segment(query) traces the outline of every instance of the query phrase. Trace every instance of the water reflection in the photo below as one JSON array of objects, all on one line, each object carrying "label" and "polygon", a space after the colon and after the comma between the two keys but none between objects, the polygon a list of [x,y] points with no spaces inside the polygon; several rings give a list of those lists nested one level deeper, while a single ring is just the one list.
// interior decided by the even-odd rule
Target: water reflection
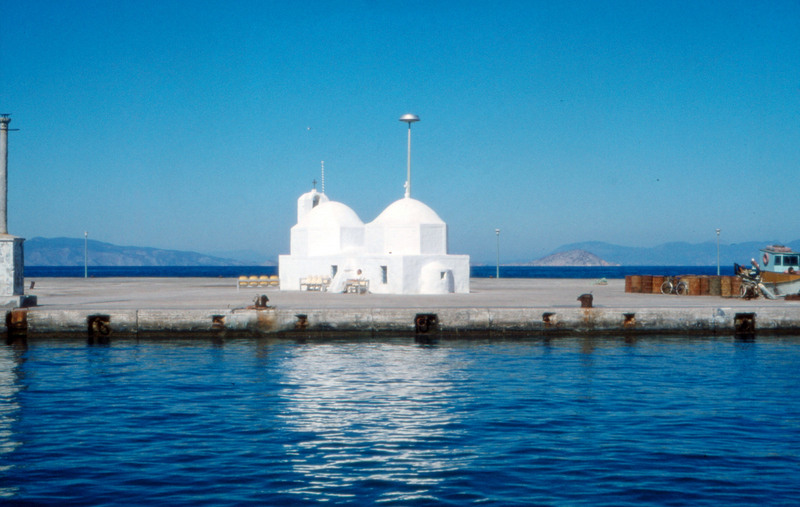
[{"label": "water reflection", "polygon": [[287,387],[281,395],[287,402],[282,416],[297,438],[284,446],[294,470],[306,477],[305,486],[293,492],[308,495],[350,496],[357,494],[357,488],[392,485],[391,500],[424,498],[441,479],[444,472],[460,469],[473,458],[470,450],[461,445],[448,452],[448,443],[460,438],[464,431],[456,405],[459,396],[452,392],[464,366],[450,349],[385,344],[351,345],[305,347],[285,363]]},{"label": "water reflection", "polygon": [[409,339],[380,341],[343,339],[302,344],[288,339],[177,339],[113,339],[109,347],[87,346],[85,339],[31,340],[29,350],[0,349],[0,466],[0,485],[20,486],[0,493],[34,505],[53,498],[76,505],[141,504],[155,497],[163,505],[242,504],[308,504],[329,501],[463,504],[467,503],[577,505],[589,498],[598,505],[680,504],[749,505],[762,498],[795,505],[799,411],[797,397],[800,338],[759,336],[756,343],[739,342],[732,337],[626,337],[561,337],[521,340],[485,338],[418,343]]},{"label": "water reflection", "polygon": [[[10,346],[0,346],[0,473],[6,473],[13,465],[6,465],[10,460],[6,459],[6,455],[16,450],[22,443],[16,440],[12,426],[19,416],[20,406],[17,396],[21,388],[19,380],[19,352]],[[0,498],[14,496],[19,488],[15,486],[0,487]]]}]

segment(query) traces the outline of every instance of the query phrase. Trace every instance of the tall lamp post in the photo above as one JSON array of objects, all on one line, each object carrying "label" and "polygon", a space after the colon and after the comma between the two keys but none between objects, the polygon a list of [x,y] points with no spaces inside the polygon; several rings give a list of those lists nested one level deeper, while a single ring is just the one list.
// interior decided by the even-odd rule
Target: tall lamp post
[{"label": "tall lamp post", "polygon": [[85,261],[85,278],[88,278],[88,231],[85,231]]},{"label": "tall lamp post", "polygon": [[720,229],[716,229],[717,239],[717,276],[720,276]]},{"label": "tall lamp post", "polygon": [[500,247],[500,241],[499,239],[500,229],[495,229],[495,230],[497,237],[497,261],[496,278],[498,279],[500,278],[499,271],[499,267]]},{"label": "tall lamp post", "polygon": [[407,171],[407,177],[405,193],[405,198],[410,198],[411,178],[411,165],[410,161],[411,151],[411,125],[412,123],[420,121],[420,119],[417,115],[411,114],[407,114],[401,117],[399,121],[408,123],[408,148]]}]

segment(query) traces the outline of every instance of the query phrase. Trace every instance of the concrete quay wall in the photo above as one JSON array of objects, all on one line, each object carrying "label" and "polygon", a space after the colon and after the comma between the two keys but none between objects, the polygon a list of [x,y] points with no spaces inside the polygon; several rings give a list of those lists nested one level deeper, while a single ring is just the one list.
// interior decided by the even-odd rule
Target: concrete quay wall
[{"label": "concrete quay wall", "polygon": [[[235,279],[193,278],[40,278],[26,293],[38,299],[38,307],[8,310],[0,331],[34,334],[125,333],[220,333],[277,336],[285,335],[330,336],[344,333],[373,334],[542,335],[600,333],[675,333],[734,334],[738,332],[800,333],[800,301],[729,298],[703,296],[689,297],[625,293],[623,280],[610,280],[600,285],[586,279],[471,279],[470,294],[428,295],[347,294],[319,292],[281,291],[275,288],[238,288]],[[249,309],[258,295],[269,295],[269,309]],[[577,297],[592,292],[594,308],[582,309]]]},{"label": "concrete quay wall", "polygon": [[366,334],[518,335],[595,334],[729,334],[757,332],[777,333],[800,332],[800,312],[795,308],[767,307],[720,307],[691,308],[633,308],[629,310],[614,308],[426,308],[296,309],[235,309],[213,310],[179,309],[167,310],[153,309],[101,311],[95,310],[14,310],[7,313],[5,332],[21,332],[31,335],[35,334],[186,333],[209,333],[228,332],[249,335],[281,335],[326,336],[351,333]]}]

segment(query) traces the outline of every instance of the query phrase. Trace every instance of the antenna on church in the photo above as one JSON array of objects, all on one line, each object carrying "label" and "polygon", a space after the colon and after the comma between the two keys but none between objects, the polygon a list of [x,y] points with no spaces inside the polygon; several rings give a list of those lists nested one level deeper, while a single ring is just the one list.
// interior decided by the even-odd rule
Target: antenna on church
[{"label": "antenna on church", "polygon": [[322,175],[321,180],[322,178],[321,185],[321,193],[324,194],[324,161],[321,161]]}]

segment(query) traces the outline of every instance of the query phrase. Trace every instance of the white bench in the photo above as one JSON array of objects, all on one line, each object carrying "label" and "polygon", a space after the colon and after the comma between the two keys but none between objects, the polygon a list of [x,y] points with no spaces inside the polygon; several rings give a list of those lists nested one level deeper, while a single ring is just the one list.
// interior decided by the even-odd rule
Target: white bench
[{"label": "white bench", "polygon": [[369,280],[363,279],[347,279],[345,286],[345,293],[351,293],[364,294],[369,292]]},{"label": "white bench", "polygon": [[320,275],[316,275],[300,279],[300,291],[314,291],[327,292],[328,289],[331,283],[331,279],[324,277]]}]

